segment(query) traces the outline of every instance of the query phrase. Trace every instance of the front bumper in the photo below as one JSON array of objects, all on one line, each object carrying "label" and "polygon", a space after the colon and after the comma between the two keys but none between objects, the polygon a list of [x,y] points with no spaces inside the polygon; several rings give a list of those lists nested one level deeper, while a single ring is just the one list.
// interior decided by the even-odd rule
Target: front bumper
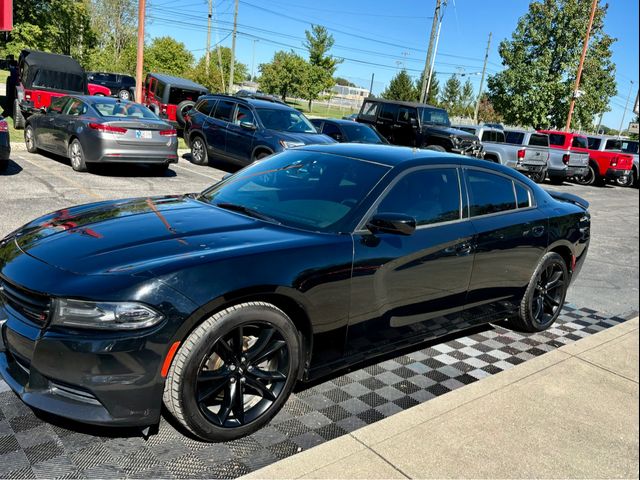
[{"label": "front bumper", "polygon": [[631,174],[631,170],[627,170],[615,169],[611,168],[606,171],[605,178],[608,180],[615,180],[622,179],[627,177]]},{"label": "front bumper", "polygon": [[480,159],[484,158],[485,153],[482,146],[470,148],[451,148],[451,152]]}]

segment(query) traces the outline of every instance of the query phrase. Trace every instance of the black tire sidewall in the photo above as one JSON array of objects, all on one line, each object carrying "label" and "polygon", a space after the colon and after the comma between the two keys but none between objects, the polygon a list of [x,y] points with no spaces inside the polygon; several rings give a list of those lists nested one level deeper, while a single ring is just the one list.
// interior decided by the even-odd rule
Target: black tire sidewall
[{"label": "black tire sidewall", "polygon": [[[35,137],[35,131],[31,125],[27,125],[25,128],[25,145],[27,152],[32,153],[37,153],[37,147]],[[27,144],[26,140],[27,130],[31,130],[32,139],[33,143],[33,148],[29,148],[28,144]]]},{"label": "black tire sidewall", "polygon": [[177,105],[176,112],[176,119],[179,125],[182,127],[184,126],[186,122],[184,117],[184,113],[185,107],[190,106],[192,109],[195,105],[195,102],[188,100],[184,100]]},{"label": "black tire sidewall", "polygon": [[[226,441],[236,439],[251,434],[259,429],[273,418],[282,407],[288,398],[295,384],[298,375],[300,354],[300,343],[298,334],[292,322],[278,310],[255,306],[249,306],[230,312],[218,321],[213,329],[206,332],[204,336],[199,339],[196,346],[189,354],[183,368],[181,383],[179,387],[185,420],[189,429],[198,436],[208,441]],[[205,355],[209,354],[211,346],[220,338],[240,325],[254,323],[258,321],[270,323],[281,333],[287,342],[290,361],[288,377],[282,392],[270,408],[254,421],[241,427],[233,428],[222,428],[210,423],[201,412],[193,395],[195,378],[198,370]]]}]

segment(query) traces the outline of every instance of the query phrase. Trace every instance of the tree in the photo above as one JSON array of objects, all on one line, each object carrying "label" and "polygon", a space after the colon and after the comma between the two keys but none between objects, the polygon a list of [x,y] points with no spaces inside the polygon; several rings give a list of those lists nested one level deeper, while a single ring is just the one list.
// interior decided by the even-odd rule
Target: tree
[{"label": "tree", "polygon": [[182,42],[177,41],[171,37],[166,36],[154,38],[149,47],[145,47],[144,58],[145,71],[150,72],[164,73],[171,75],[182,76],[193,67],[194,57]]},{"label": "tree", "polygon": [[441,106],[447,110],[450,115],[460,115],[461,84],[457,76],[454,73],[447,81],[444,86],[441,97]]},{"label": "tree", "polygon": [[[221,47],[222,67],[221,73],[217,60],[211,63],[209,70],[209,75],[206,74],[206,55],[202,56],[195,67],[187,76],[196,82],[201,84],[208,88],[211,92],[224,92],[228,78],[228,72],[230,71],[231,51],[228,47]],[[234,83],[239,83],[246,79],[248,75],[248,66],[236,60],[234,68]],[[215,49],[210,52],[211,59],[217,59],[217,54]]]},{"label": "tree", "polygon": [[[590,12],[590,2],[582,0],[538,0],[531,2],[527,13],[520,19],[511,39],[502,41],[499,48],[504,70],[488,78],[489,97],[498,112],[503,115],[507,123],[536,127],[549,126],[564,126],[566,120]],[[607,9],[606,4],[596,9],[590,42],[582,76],[580,88],[584,93],[576,102],[572,125],[590,125],[594,115],[608,110],[609,99],[617,93],[615,82],[615,67],[611,59],[611,46],[615,40],[603,32],[604,20]]]},{"label": "tree", "polygon": [[114,71],[131,74],[135,73],[135,58],[132,63],[131,53],[135,53],[137,32],[137,0],[91,0],[91,24],[97,38],[97,47],[92,53],[88,66],[91,70],[104,71]]},{"label": "tree", "polygon": [[357,87],[357,85],[346,79],[341,77],[336,77],[335,80],[335,84],[337,85],[351,87]]},{"label": "tree", "polygon": [[274,54],[273,60],[269,63],[259,65],[260,75],[259,82],[261,89],[271,94],[279,94],[285,102],[288,96],[298,94],[300,90],[301,79],[306,74],[304,73],[306,62],[302,57],[294,52],[279,51]]},{"label": "tree", "polygon": [[403,69],[390,81],[389,85],[381,95],[384,99],[403,101],[418,101],[419,96],[419,92],[407,71]]},{"label": "tree", "polygon": [[478,114],[478,119],[480,122],[491,123],[502,123],[504,120],[502,116],[495,111],[493,105],[489,99],[487,94],[484,94],[481,96]]},{"label": "tree", "polygon": [[459,105],[460,115],[467,117],[472,116],[474,112],[475,105],[474,98],[475,100],[474,90],[472,85],[470,79],[467,79],[462,88]]},{"label": "tree", "polygon": [[[426,103],[433,106],[437,106],[439,103],[438,99],[439,95],[439,82],[437,78],[437,74],[434,69],[432,75],[432,79],[429,87],[429,91],[426,98]],[[416,83],[415,87],[418,93],[418,100],[422,89],[422,85],[424,76],[424,70],[420,76]]]},{"label": "tree", "polygon": [[300,91],[301,96],[308,101],[308,105],[309,111],[311,111],[312,101],[318,98],[322,92],[331,89],[334,85],[333,76],[337,67],[342,61],[328,54],[334,43],[334,39],[324,26],[316,25],[312,25],[311,31],[307,30],[305,32],[306,39],[304,45],[309,53],[309,61],[303,72]]}]

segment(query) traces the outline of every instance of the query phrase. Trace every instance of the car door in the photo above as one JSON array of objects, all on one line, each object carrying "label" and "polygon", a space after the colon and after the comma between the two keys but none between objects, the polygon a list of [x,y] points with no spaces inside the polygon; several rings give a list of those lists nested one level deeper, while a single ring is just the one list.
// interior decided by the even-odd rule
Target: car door
[{"label": "car door", "polygon": [[415,146],[416,132],[418,128],[416,109],[412,107],[400,106],[398,108],[397,120],[393,127],[393,133],[394,143],[398,145],[409,146]]},{"label": "car door", "polygon": [[205,136],[210,155],[226,157],[226,144],[227,126],[231,121],[234,111],[236,103],[228,100],[219,100],[212,114],[203,126],[203,132]]},{"label": "car door", "polygon": [[431,166],[412,169],[402,174],[392,183],[373,210],[377,213],[402,213],[416,218],[417,227],[414,233],[408,236],[382,233],[372,233],[364,229],[354,234],[354,259],[348,342],[349,353],[357,355],[385,345],[411,343],[445,334],[463,328],[462,314],[473,265],[472,241],[474,233],[473,227],[465,216],[460,172],[458,168],[450,166]]},{"label": "car door", "polygon": [[227,125],[226,140],[226,155],[239,163],[245,165],[251,162],[255,135],[258,127],[254,114],[248,106],[243,104],[238,104],[232,115],[232,121]]},{"label": "car door", "polygon": [[53,151],[62,155],[67,155],[68,149],[69,139],[74,126],[76,118],[80,115],[86,113],[86,105],[79,99],[72,97],[66,104],[64,108],[60,114],[55,116],[53,121],[52,140]]},{"label": "car door", "polygon": [[545,215],[536,207],[533,193],[525,184],[497,172],[474,167],[469,167],[464,169],[469,199],[469,213],[475,233],[474,241],[475,257],[467,301],[467,317],[477,323],[499,318],[518,306],[538,262],[547,247],[548,223]]},{"label": "car door", "polygon": [[65,96],[52,99],[51,103],[47,110],[46,114],[41,118],[36,129],[36,139],[39,147],[52,152],[58,152],[58,146],[55,141],[55,121],[62,113],[70,97]]},{"label": "car door", "polygon": [[398,108],[397,104],[383,103],[381,106],[376,122],[376,129],[393,144],[397,144],[395,138],[395,130],[394,125],[395,125]]}]

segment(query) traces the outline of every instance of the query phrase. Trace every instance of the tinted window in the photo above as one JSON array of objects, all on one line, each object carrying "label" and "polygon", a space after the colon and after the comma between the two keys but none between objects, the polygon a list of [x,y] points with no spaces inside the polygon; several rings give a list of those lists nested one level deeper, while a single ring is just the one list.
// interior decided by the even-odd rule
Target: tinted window
[{"label": "tinted window", "polygon": [[33,88],[37,88],[61,90],[71,92],[77,92],[84,93],[85,81],[83,75],[77,75],[65,72],[42,70],[37,71],[33,80]]},{"label": "tinted window", "polygon": [[543,134],[531,134],[528,144],[529,146],[533,146],[548,147],[549,145],[549,138],[547,135]]},{"label": "tinted window", "polygon": [[527,208],[531,206],[530,193],[528,189],[518,182],[514,182],[516,194],[517,204],[517,208]]},{"label": "tinted window", "polygon": [[383,104],[382,109],[380,113],[379,118],[387,120],[395,120],[398,109],[398,106],[393,104]]},{"label": "tinted window", "polygon": [[400,179],[379,205],[377,211],[381,213],[400,213],[412,216],[416,219],[417,225],[425,225],[460,219],[461,212],[459,183],[456,169],[451,168],[447,169],[428,169],[411,172]]},{"label": "tinted window", "polygon": [[277,154],[243,169],[235,175],[204,192],[203,198],[213,204],[230,203],[242,206],[289,226],[323,232],[338,232],[348,228],[353,228],[359,219],[355,214],[366,196],[388,171],[388,167],[367,162],[308,151],[298,151],[294,149]]},{"label": "tinted window", "polygon": [[258,108],[257,113],[265,128],[273,130],[301,133],[318,133],[315,128],[305,116],[296,110],[292,109],[278,108]]},{"label": "tinted window", "polygon": [[105,100],[103,101],[96,101],[93,103],[93,107],[101,117],[116,117],[137,118],[156,119],[158,118],[153,112],[143,105],[131,102],[118,102]]},{"label": "tinted window", "polygon": [[505,143],[505,137],[504,133],[500,131],[496,131],[495,134],[495,142],[501,143]]},{"label": "tinted window", "polygon": [[618,139],[608,139],[606,142],[605,146],[605,150],[622,150],[623,144],[622,146],[622,141]]},{"label": "tinted window", "polygon": [[359,116],[369,119],[374,119],[377,117],[378,109],[379,104],[375,102],[364,102]]},{"label": "tinted window", "polygon": [[66,114],[68,115],[77,116],[85,114],[87,111],[87,106],[81,101],[77,99],[72,99],[66,109]]},{"label": "tinted window", "polygon": [[589,149],[598,150],[601,144],[601,139],[593,137],[588,137],[588,147]]},{"label": "tinted window", "polygon": [[69,99],[69,97],[59,97],[52,100],[48,109],[49,112],[52,112],[61,113],[64,107]]},{"label": "tinted window", "polygon": [[226,121],[231,121],[233,110],[235,103],[228,101],[219,101],[215,110],[214,117],[221,120]]},{"label": "tinted window", "polygon": [[217,100],[213,99],[207,99],[200,101],[195,107],[195,109],[199,112],[204,114],[205,115],[210,116],[212,111],[216,104]]},{"label": "tinted window", "polygon": [[341,126],[349,142],[362,143],[376,143],[380,144],[388,142],[369,126],[365,124],[361,124],[354,122],[347,124]]},{"label": "tinted window", "polygon": [[587,141],[585,137],[574,137],[572,141],[572,147],[583,148],[588,148],[588,146]]},{"label": "tinted window", "polygon": [[196,101],[203,92],[175,87],[171,87],[167,103],[170,104],[176,105],[186,100],[191,101]]},{"label": "tinted window", "polygon": [[626,153],[638,154],[639,148],[639,143],[636,141],[624,141],[622,145],[622,151]]},{"label": "tinted window", "polygon": [[550,145],[557,146],[563,146],[565,142],[565,135],[559,134],[549,134],[549,141]]},{"label": "tinted window", "polygon": [[253,124],[255,124],[255,119],[253,114],[251,110],[246,106],[242,105],[238,105],[235,116],[234,123],[239,126],[241,123],[246,122]]},{"label": "tinted window", "polygon": [[398,122],[405,123],[409,123],[413,120],[414,122],[416,119],[416,110],[413,108],[404,107],[400,107],[398,111]]},{"label": "tinted window", "polygon": [[339,135],[341,135],[341,133],[338,127],[331,123],[325,122],[324,127],[323,125],[322,133],[332,137],[333,138],[334,138]]},{"label": "tinted window", "polygon": [[525,134],[522,132],[511,131],[507,131],[506,133],[505,131],[505,139],[506,143],[520,145],[523,143]]},{"label": "tinted window", "polygon": [[470,201],[471,202],[470,209],[471,216],[478,216],[516,209],[516,204],[514,192],[513,183],[510,179],[497,175],[482,171],[474,170],[469,170],[467,175],[468,177]]},{"label": "tinted window", "polygon": [[487,142],[494,141],[495,139],[495,132],[487,130],[484,130],[482,134],[481,141],[483,142]]}]

